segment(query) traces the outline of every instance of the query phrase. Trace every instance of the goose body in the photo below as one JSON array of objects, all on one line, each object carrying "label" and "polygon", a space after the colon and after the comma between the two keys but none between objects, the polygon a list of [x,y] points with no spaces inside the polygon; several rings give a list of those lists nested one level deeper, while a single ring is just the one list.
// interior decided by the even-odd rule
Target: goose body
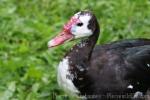
[{"label": "goose body", "polygon": [[[99,35],[99,26],[96,18],[91,12],[87,11],[83,11],[74,15],[75,17],[71,18],[71,21],[67,23],[64,27],[64,31],[62,31],[60,36],[56,37],[48,43],[49,47],[52,47],[63,43],[67,40],[71,38],[77,38],[88,37],[83,39],[80,43],[76,45],[67,53],[59,64],[58,71],[58,82],[61,87],[65,90],[72,94],[82,95],[87,97],[87,99],[92,100],[131,100],[131,99],[136,100],[143,100],[143,95],[149,95],[150,81],[150,39],[141,39],[123,40],[111,43],[98,46],[95,46],[97,40]],[[80,28],[83,31],[80,34]],[[83,16],[85,18],[83,21]],[[62,36],[63,38],[65,40],[62,40]],[[91,98],[92,94],[94,96]],[[73,33],[73,37],[71,36]]]}]

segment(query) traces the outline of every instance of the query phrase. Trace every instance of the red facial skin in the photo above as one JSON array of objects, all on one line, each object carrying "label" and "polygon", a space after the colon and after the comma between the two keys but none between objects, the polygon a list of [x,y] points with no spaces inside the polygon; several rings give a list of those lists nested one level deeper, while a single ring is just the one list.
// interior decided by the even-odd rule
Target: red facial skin
[{"label": "red facial skin", "polygon": [[48,45],[49,48],[57,46],[64,43],[65,41],[73,39],[74,36],[73,35],[71,32],[71,30],[72,26],[78,23],[79,22],[80,22],[78,18],[74,17],[72,17],[68,23],[64,25],[62,32],[58,35],[52,39]]}]

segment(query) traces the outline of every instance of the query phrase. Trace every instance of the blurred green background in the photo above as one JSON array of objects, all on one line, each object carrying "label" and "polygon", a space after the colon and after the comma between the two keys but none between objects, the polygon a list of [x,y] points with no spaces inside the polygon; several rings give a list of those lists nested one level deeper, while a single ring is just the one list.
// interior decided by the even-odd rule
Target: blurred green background
[{"label": "blurred green background", "polygon": [[[0,0],[0,100],[52,100],[53,95],[65,95],[65,93],[59,88],[57,84],[56,71],[57,66],[59,62],[63,57],[63,56],[75,42],[67,43],[64,45],[48,50],[47,46],[47,42],[54,36],[59,33],[62,27],[71,16],[78,11],[82,10],[89,9],[96,15],[99,21],[101,28],[101,36],[96,44],[101,44],[110,42],[122,39],[133,38],[150,38],[150,0]],[[63,100],[63,98],[58,96],[56,99],[59,100]]]}]

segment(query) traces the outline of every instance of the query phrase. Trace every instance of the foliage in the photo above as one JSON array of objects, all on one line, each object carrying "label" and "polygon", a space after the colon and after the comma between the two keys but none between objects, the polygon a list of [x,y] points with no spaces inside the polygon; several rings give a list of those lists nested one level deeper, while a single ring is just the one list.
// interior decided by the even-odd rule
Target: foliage
[{"label": "foliage", "polygon": [[[65,95],[62,91],[57,84],[56,73],[56,69],[59,62],[63,57],[66,51],[70,48],[73,43],[68,43],[62,46],[48,50],[47,45],[48,40],[60,32],[62,26],[72,15],[78,11],[88,9],[93,11],[97,17],[101,26],[101,37],[96,44],[106,43],[117,40],[121,39],[134,38],[150,38],[150,13],[149,15],[150,7],[150,0],[0,0],[0,100],[51,100],[54,95]],[[60,100],[64,99],[59,96],[55,99]]]}]

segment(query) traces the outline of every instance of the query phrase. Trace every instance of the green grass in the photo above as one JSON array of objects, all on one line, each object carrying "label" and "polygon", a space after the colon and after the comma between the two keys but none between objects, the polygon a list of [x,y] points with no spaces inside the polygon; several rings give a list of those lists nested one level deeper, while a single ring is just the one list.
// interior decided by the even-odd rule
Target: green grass
[{"label": "green grass", "polygon": [[[101,28],[101,37],[96,44],[106,43],[122,39],[137,38],[150,38],[150,0],[0,0],[0,100],[51,100],[54,94],[57,95],[66,95],[57,85],[56,73],[56,69],[59,62],[63,57],[66,51],[70,48],[72,43],[68,43],[59,47],[48,50],[47,46],[47,42],[54,36],[59,33],[63,25],[72,15],[78,11],[82,10],[89,9],[96,15],[99,21]],[[58,96],[56,100],[63,100],[62,96]]]}]

